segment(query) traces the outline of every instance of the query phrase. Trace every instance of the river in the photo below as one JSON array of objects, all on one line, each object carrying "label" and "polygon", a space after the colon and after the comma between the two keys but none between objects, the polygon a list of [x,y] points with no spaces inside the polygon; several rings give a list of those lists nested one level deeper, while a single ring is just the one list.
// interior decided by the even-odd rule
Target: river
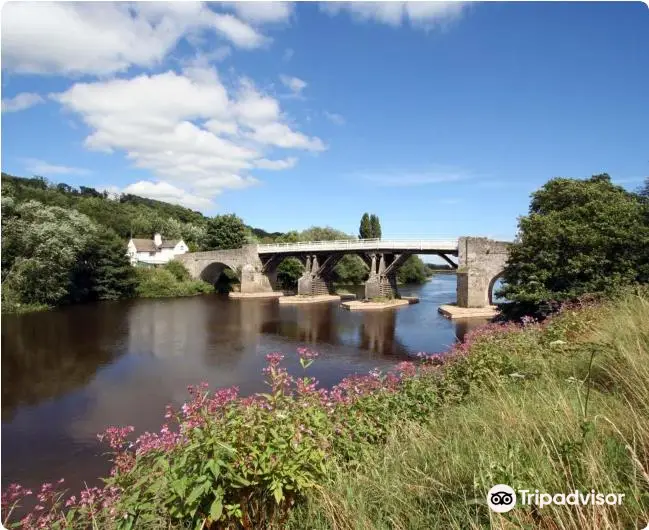
[{"label": "river", "polygon": [[286,354],[284,364],[293,375],[301,373],[295,349],[304,345],[319,352],[319,359],[307,370],[325,386],[331,386],[347,375],[367,372],[376,367],[385,369],[420,352],[443,352],[470,329],[486,321],[482,319],[454,323],[437,314],[438,305],[455,300],[455,275],[437,275],[422,286],[403,286],[400,292],[420,297],[420,304],[378,312],[352,313],[333,303],[281,307],[276,300],[229,300],[218,294],[187,298],[119,301],[69,307],[46,312],[2,317],[2,485],[15,481],[32,488],[65,477],[67,486],[78,490],[85,480],[90,486],[98,484],[97,477],[107,474],[106,447],[99,443],[95,435],[111,425],[134,425],[137,432],[157,430],[163,422],[164,407],[168,403],[179,405],[188,398],[187,385],[207,381],[212,388],[237,385],[243,395],[265,390],[262,374],[266,354],[277,351]]}]

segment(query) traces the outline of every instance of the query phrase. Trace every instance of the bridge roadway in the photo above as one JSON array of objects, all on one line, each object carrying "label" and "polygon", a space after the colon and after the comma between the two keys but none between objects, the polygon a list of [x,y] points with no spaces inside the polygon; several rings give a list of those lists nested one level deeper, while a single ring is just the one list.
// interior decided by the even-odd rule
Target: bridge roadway
[{"label": "bridge roadway", "polygon": [[279,254],[294,255],[312,253],[328,253],[341,252],[346,253],[377,252],[397,254],[405,253],[414,254],[443,254],[458,255],[458,239],[420,240],[390,239],[352,239],[348,240],[320,241],[289,243],[261,244],[257,245],[257,251],[259,255]]},{"label": "bridge roadway", "polygon": [[[353,254],[360,256],[369,268],[369,276],[365,284],[366,299],[381,296],[398,296],[397,281],[397,272],[410,256],[419,254],[438,255],[457,271],[457,304],[461,307],[484,307],[490,305],[493,285],[502,272],[507,259],[509,243],[480,237],[461,237],[457,239],[432,239],[406,240],[380,239],[321,241],[249,245],[236,249],[189,253],[174,258],[184,263],[192,276],[214,283],[226,267],[236,272],[241,281],[241,291],[245,293],[265,292],[272,291],[276,285],[278,265],[287,257],[292,256],[298,258],[304,266],[304,272],[298,281],[298,293],[306,295],[324,294],[333,290],[334,267],[344,255]],[[449,256],[457,257],[457,261],[452,260]]]}]

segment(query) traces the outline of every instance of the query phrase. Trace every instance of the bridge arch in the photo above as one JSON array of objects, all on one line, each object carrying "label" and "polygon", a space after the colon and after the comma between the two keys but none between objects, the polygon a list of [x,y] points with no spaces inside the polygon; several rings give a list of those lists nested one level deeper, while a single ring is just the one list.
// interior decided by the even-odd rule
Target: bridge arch
[{"label": "bridge arch", "polygon": [[494,295],[495,286],[497,282],[503,278],[504,274],[504,268],[494,276],[490,281],[488,287],[487,294],[489,305],[493,305]]},{"label": "bridge arch", "polygon": [[212,262],[207,265],[200,273],[200,279],[210,284],[214,285],[218,282],[222,275],[225,271],[229,271],[238,278],[240,278],[240,272],[228,265],[224,263],[220,262]]}]

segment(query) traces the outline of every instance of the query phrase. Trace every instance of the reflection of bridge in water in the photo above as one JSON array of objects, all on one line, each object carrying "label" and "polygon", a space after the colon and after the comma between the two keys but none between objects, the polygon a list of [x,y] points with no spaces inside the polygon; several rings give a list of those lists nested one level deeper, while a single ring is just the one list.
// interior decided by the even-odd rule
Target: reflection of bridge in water
[{"label": "reflection of bridge in water", "polygon": [[[423,240],[413,241],[377,239],[363,240],[324,241],[245,246],[239,249],[189,253],[174,258],[185,264],[192,276],[214,284],[226,266],[236,272],[241,281],[242,293],[269,292],[276,287],[278,265],[287,257],[299,258],[305,269],[298,281],[298,294],[315,295],[333,292],[333,269],[343,256],[350,254],[359,255],[369,267],[369,276],[365,284],[365,299],[380,296],[398,296],[397,281],[397,272],[410,256],[421,254],[436,255],[445,260],[457,273],[457,304],[462,307],[484,307],[491,304],[493,285],[501,274],[506,263],[509,243],[491,240],[484,238],[463,237],[452,240]],[[456,262],[450,257],[458,257]]]}]

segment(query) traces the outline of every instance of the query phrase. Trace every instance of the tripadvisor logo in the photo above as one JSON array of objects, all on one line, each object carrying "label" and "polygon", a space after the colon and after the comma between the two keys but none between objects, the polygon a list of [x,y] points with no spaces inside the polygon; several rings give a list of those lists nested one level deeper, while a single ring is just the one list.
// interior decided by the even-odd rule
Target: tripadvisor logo
[{"label": "tripadvisor logo", "polygon": [[[540,493],[538,489],[533,492],[530,490],[517,490],[520,497],[520,503],[524,506],[535,505],[541,508],[551,504],[558,505],[591,505],[595,506],[610,505],[621,505],[625,494],[611,493],[605,494],[596,492],[595,490],[585,493],[575,490],[567,494],[563,493],[552,494],[546,493]],[[491,510],[498,513],[505,513],[516,507],[517,495],[514,489],[507,485],[499,484],[492,487],[487,494],[487,502]]]},{"label": "tripadvisor logo", "polygon": [[487,494],[487,502],[491,510],[498,513],[504,513],[509,511],[516,506],[516,492],[508,485],[499,484],[492,487]]}]

